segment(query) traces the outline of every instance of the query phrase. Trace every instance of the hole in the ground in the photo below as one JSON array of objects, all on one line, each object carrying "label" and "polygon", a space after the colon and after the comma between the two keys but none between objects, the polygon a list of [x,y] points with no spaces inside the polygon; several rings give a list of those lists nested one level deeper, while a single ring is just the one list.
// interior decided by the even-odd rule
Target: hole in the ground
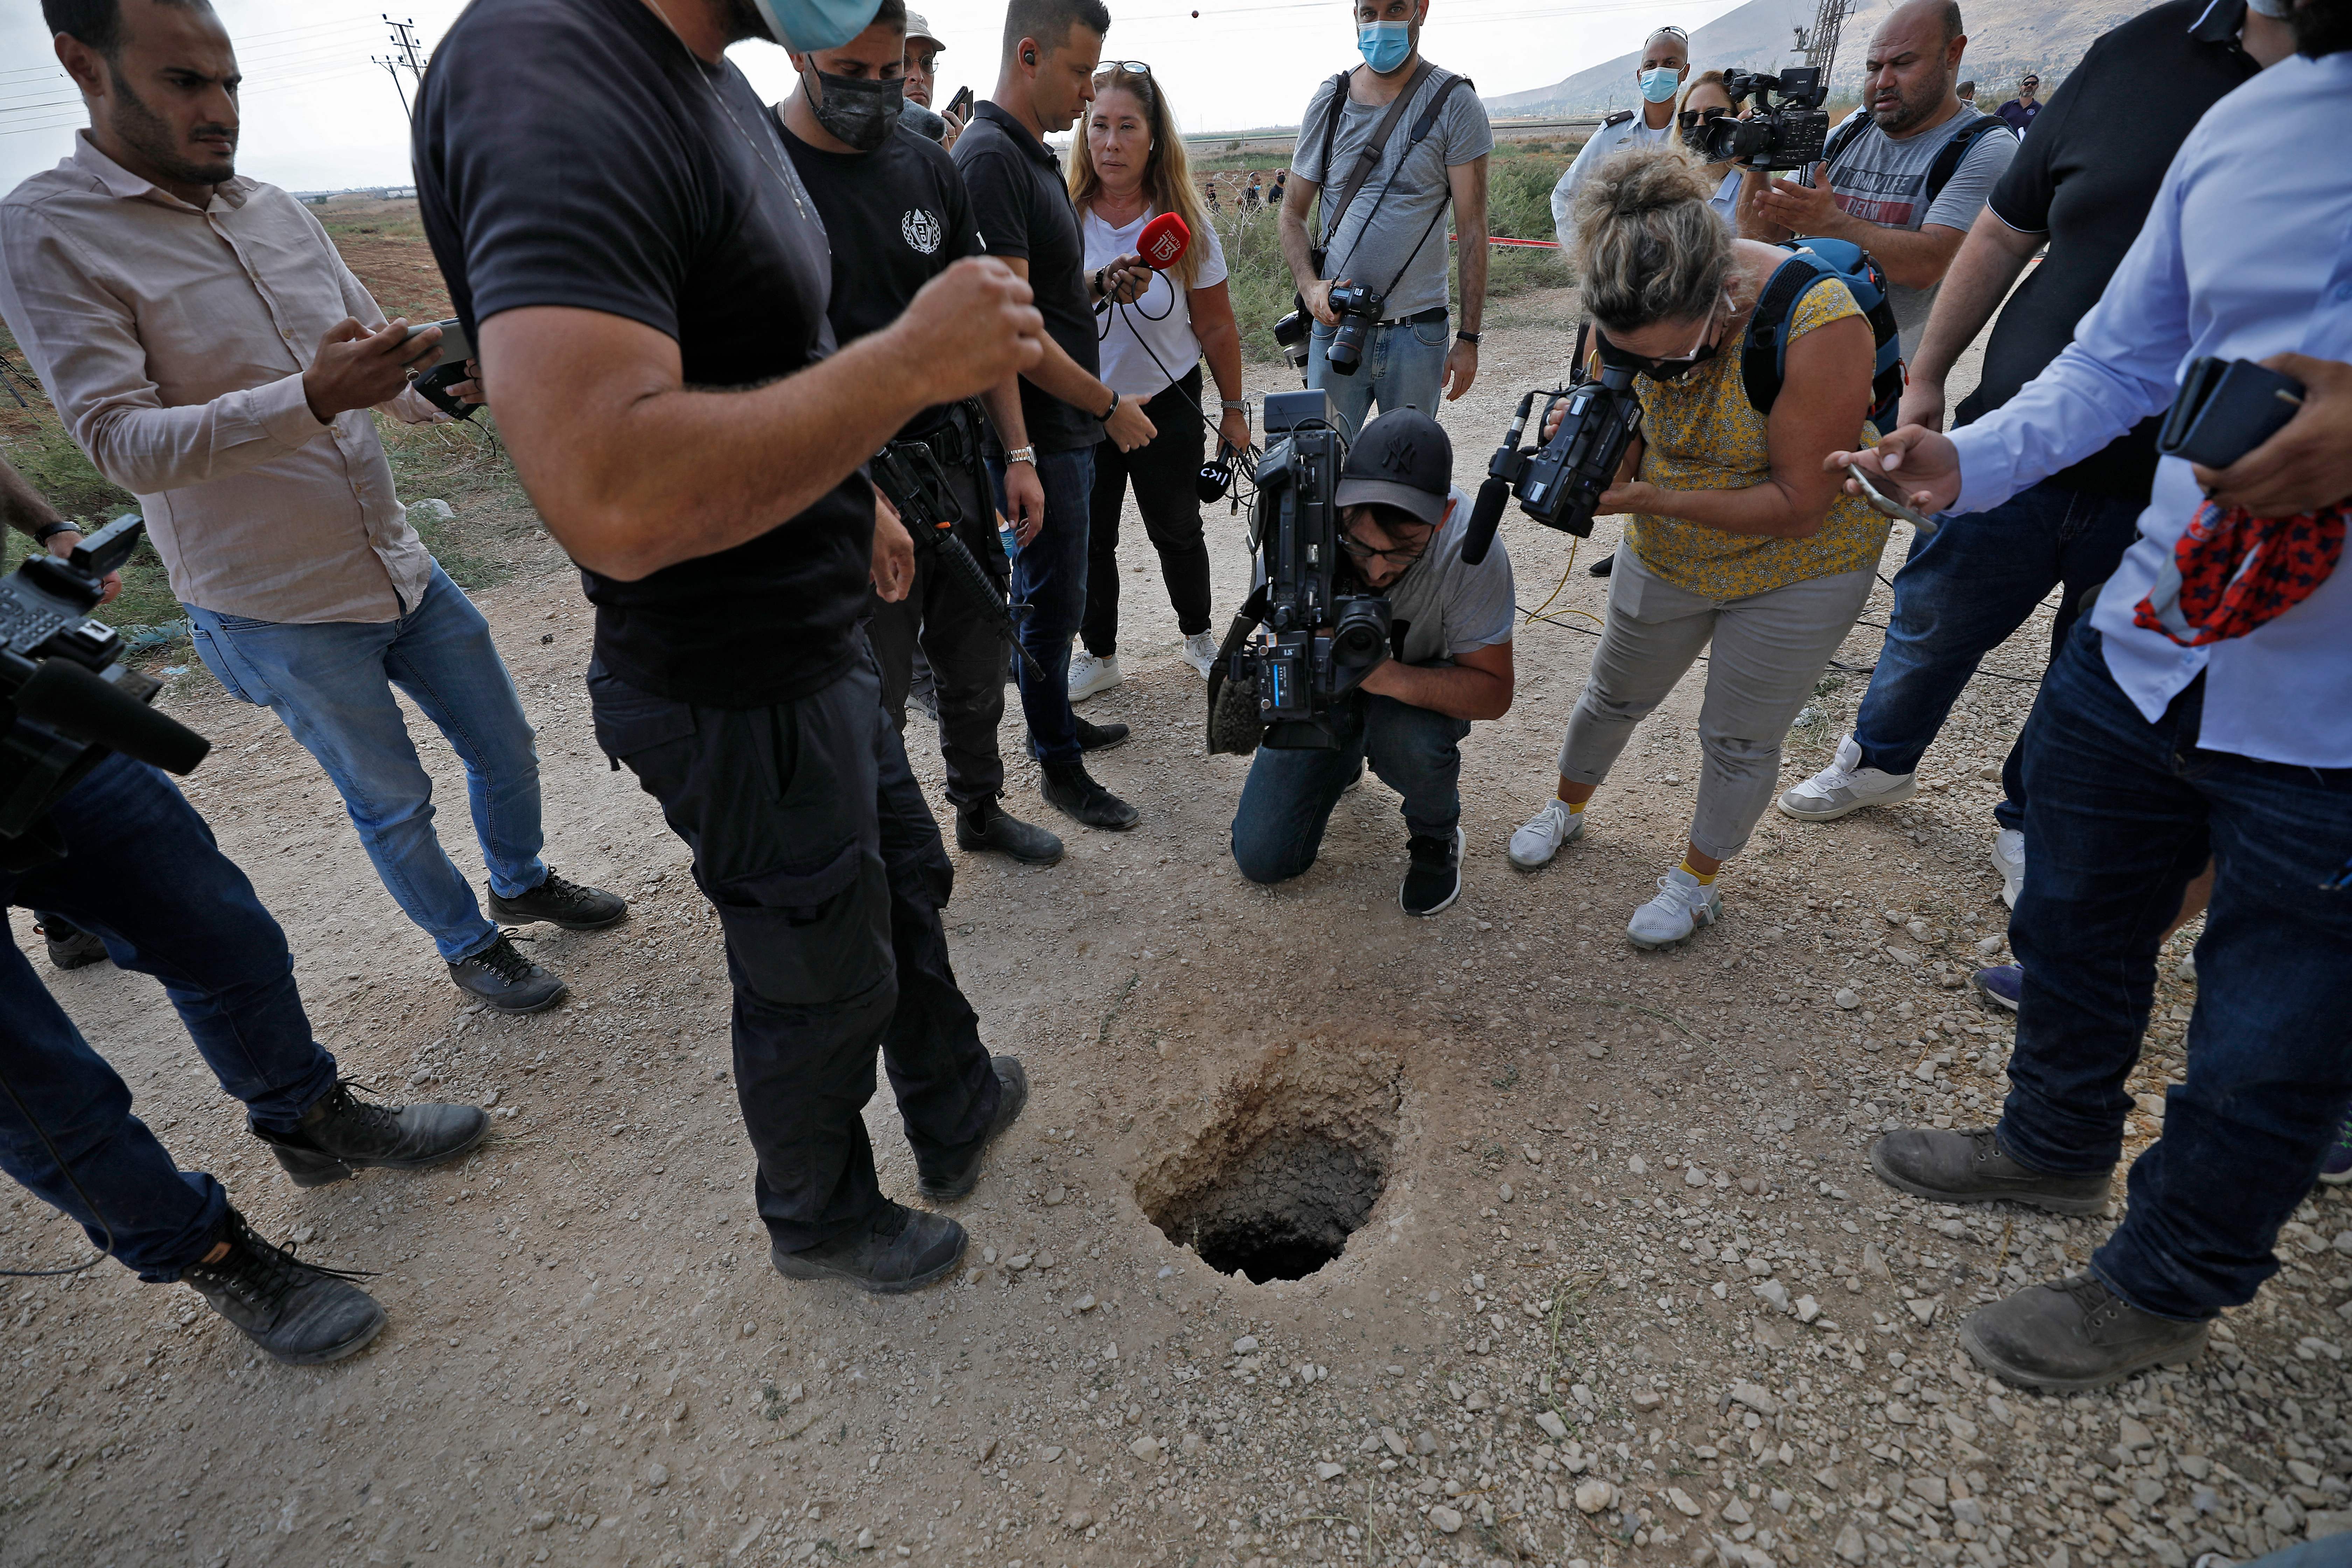
[{"label": "hole in the ground", "polygon": [[1383,1190],[1396,1103],[1395,1066],[1329,1058],[1311,1050],[1276,1063],[1227,1089],[1214,1121],[1160,1161],[1137,1187],[1145,1213],[1172,1242],[1191,1248],[1222,1274],[1242,1273],[1255,1283],[1305,1278],[1340,1256],[1350,1235],[1365,1224]]}]

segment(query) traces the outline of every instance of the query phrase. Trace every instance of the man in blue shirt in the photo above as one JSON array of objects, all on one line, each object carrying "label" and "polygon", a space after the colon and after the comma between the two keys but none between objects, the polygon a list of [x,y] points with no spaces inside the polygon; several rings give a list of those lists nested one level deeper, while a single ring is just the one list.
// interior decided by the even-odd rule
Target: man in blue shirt
[{"label": "man in blue shirt", "polygon": [[2000,105],[1993,112],[2022,137],[2042,108],[2038,100],[2039,78],[2030,73],[2021,81],[2017,97]]},{"label": "man in blue shirt", "polygon": [[[2303,0],[2290,18],[2299,51],[2216,104],[2180,149],[2139,237],[2068,348],[2008,404],[1949,437],[1906,426],[1869,456],[1927,510],[1975,513],[2102,447],[2171,400],[2181,368],[2198,356],[2256,360],[2304,384],[2305,397],[2288,426],[2223,470],[2164,458],[2135,543],[2051,669],[2026,735],[2027,834],[2038,849],[2011,932],[2025,974],[2010,1095],[1997,1129],[1894,1131],[1872,1149],[1873,1168],[1897,1188],[1945,1202],[2010,1200],[2072,1215],[2105,1209],[2153,987],[2158,943],[2186,885],[2210,857],[2218,869],[2198,960],[2200,1002],[2189,1030],[2187,1081],[2168,1089],[2162,1138],[2133,1163],[2128,1215],[2080,1275],[2032,1287],[1969,1318],[1959,1337],[1976,1362],[2009,1382],[2053,1392],[2103,1386],[2146,1366],[2194,1356],[2221,1309],[2246,1302],[2278,1266],[2271,1251],[2281,1226],[2305,1195],[2352,1096],[2352,572],[2335,571],[2352,489],[2352,163],[2278,156],[2279,147],[2324,145],[2352,88],[2352,5]],[[2240,571],[2279,590],[2264,603],[2205,608],[2199,591]],[[2294,535],[2305,552],[2297,574],[2230,544],[2269,529]]]}]

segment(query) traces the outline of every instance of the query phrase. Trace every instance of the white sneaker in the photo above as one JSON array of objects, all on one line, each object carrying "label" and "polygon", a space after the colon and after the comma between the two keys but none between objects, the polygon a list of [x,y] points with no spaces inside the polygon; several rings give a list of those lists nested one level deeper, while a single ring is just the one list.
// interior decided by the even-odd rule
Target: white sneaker
[{"label": "white sneaker", "polygon": [[1571,812],[1566,802],[1554,798],[1510,837],[1507,854],[1511,864],[1523,870],[1535,870],[1549,863],[1564,845],[1582,836],[1586,814]]},{"label": "white sneaker", "polygon": [[2025,872],[2025,840],[2021,830],[2003,828],[1997,833],[1991,851],[1992,863],[2003,877],[2002,901],[2013,910],[2021,891]]},{"label": "white sneaker", "polygon": [[1068,694],[1071,701],[1076,702],[1118,685],[1123,678],[1115,655],[1100,659],[1082,647],[1073,651],[1068,673]]},{"label": "white sneaker", "polygon": [[1215,660],[1218,649],[1218,643],[1211,633],[1204,631],[1188,636],[1184,638],[1181,657],[1205,679],[1208,675]]},{"label": "white sneaker", "polygon": [[1626,932],[1634,945],[1646,950],[1673,945],[1691,938],[1697,929],[1714,923],[1721,912],[1721,897],[1715,885],[1701,885],[1693,875],[1678,867],[1667,876],[1658,879],[1659,896],[1637,910],[1630,919]]},{"label": "white sneaker", "polygon": [[1900,802],[1916,795],[1916,773],[1900,775],[1859,766],[1861,756],[1858,743],[1851,734],[1843,739],[1832,766],[1784,793],[1778,801],[1779,809],[1791,818],[1825,823],[1861,809]]}]

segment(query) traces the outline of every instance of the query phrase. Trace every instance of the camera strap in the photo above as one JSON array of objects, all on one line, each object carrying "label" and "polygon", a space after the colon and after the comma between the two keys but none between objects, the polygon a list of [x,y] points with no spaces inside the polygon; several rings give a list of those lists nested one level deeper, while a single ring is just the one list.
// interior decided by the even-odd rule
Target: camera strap
[{"label": "camera strap", "polygon": [[[1390,141],[1413,97],[1436,68],[1424,58],[1367,140],[1335,204],[1328,202],[1321,212],[1323,238],[1317,249],[1327,252],[1350,206],[1382,160]],[[1338,122],[1347,106],[1349,71],[1336,75],[1324,129],[1321,167],[1328,179]]]}]

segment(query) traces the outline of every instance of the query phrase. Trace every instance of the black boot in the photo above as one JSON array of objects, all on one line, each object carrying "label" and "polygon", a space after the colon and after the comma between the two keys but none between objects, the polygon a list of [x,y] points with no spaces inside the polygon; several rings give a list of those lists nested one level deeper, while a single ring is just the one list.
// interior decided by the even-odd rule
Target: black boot
[{"label": "black boot", "polygon": [[1089,775],[1082,761],[1075,760],[1066,763],[1042,763],[1041,794],[1046,802],[1087,826],[1123,831],[1132,826],[1139,816],[1136,808],[1116,796]]},{"label": "black boot", "polygon": [[2096,1276],[2086,1273],[2035,1284],[1970,1315],[1959,1327],[1958,1342],[1979,1365],[2011,1384],[2056,1394],[2105,1387],[2147,1366],[2194,1360],[2206,1346],[2209,1323],[2164,1318],[2140,1310],[2112,1292]]},{"label": "black boot", "polygon": [[551,870],[541,884],[509,900],[486,888],[490,916],[502,922],[520,924],[544,921],[567,930],[585,931],[602,929],[621,921],[627,914],[627,904],[620,896],[570,881]]},{"label": "black boot", "polygon": [[52,914],[44,917],[37,928],[44,935],[48,960],[58,971],[68,972],[107,961],[109,955],[102,939],[91,932],[78,928],[61,917]]},{"label": "black boot", "polygon": [[1000,1101],[988,1130],[963,1155],[937,1171],[919,1173],[919,1192],[928,1202],[943,1203],[958,1201],[974,1190],[984,1154],[992,1142],[1019,1117],[1030,1094],[1024,1069],[1017,1058],[1008,1056],[992,1057],[992,1067],[1000,1089]]},{"label": "black boot", "polygon": [[943,1277],[953,1269],[964,1251],[968,1237],[961,1225],[945,1216],[915,1210],[886,1201],[869,1225],[802,1252],[785,1252],[772,1245],[772,1264],[788,1279],[845,1279],[872,1293],[894,1294],[913,1291]]},{"label": "black boot", "polygon": [[2013,1160],[2000,1147],[1993,1128],[1947,1130],[1906,1128],[1885,1134],[1873,1144],[1867,1156],[1874,1171],[1883,1181],[1901,1191],[1945,1204],[2010,1201],[2063,1215],[2087,1215],[2103,1212],[2109,1199],[2112,1171],[2088,1175],[2055,1175],[2034,1171]]},{"label": "black boot", "polygon": [[1065,847],[1060,838],[1045,828],[1021,821],[1005,813],[993,798],[987,798],[959,807],[954,832],[959,847],[971,851],[995,851],[1024,863],[1048,866],[1061,859]]},{"label": "black boot", "polygon": [[258,1346],[282,1363],[302,1365],[333,1362],[356,1352],[378,1335],[387,1320],[382,1306],[352,1281],[353,1274],[307,1264],[254,1234],[241,1215],[231,1208],[223,1235],[229,1250],[216,1261],[191,1266],[179,1279],[203,1294],[213,1308]]},{"label": "black boot", "polygon": [[503,931],[488,947],[448,965],[451,980],[462,989],[482,999],[491,1009],[505,1014],[528,1014],[554,1005],[568,990],[566,984],[521,954]]},{"label": "black boot", "polygon": [[345,1179],[362,1168],[415,1169],[440,1163],[470,1151],[486,1137],[490,1119],[481,1108],[455,1104],[389,1105],[360,1099],[347,1079],[304,1113],[295,1131],[283,1133],[248,1122],[250,1132],[268,1145],[298,1186],[314,1186]]},{"label": "black boot", "polygon": [[1110,749],[1124,743],[1131,736],[1129,725],[1118,722],[1097,725],[1074,715],[1076,735],[1082,752]]}]

